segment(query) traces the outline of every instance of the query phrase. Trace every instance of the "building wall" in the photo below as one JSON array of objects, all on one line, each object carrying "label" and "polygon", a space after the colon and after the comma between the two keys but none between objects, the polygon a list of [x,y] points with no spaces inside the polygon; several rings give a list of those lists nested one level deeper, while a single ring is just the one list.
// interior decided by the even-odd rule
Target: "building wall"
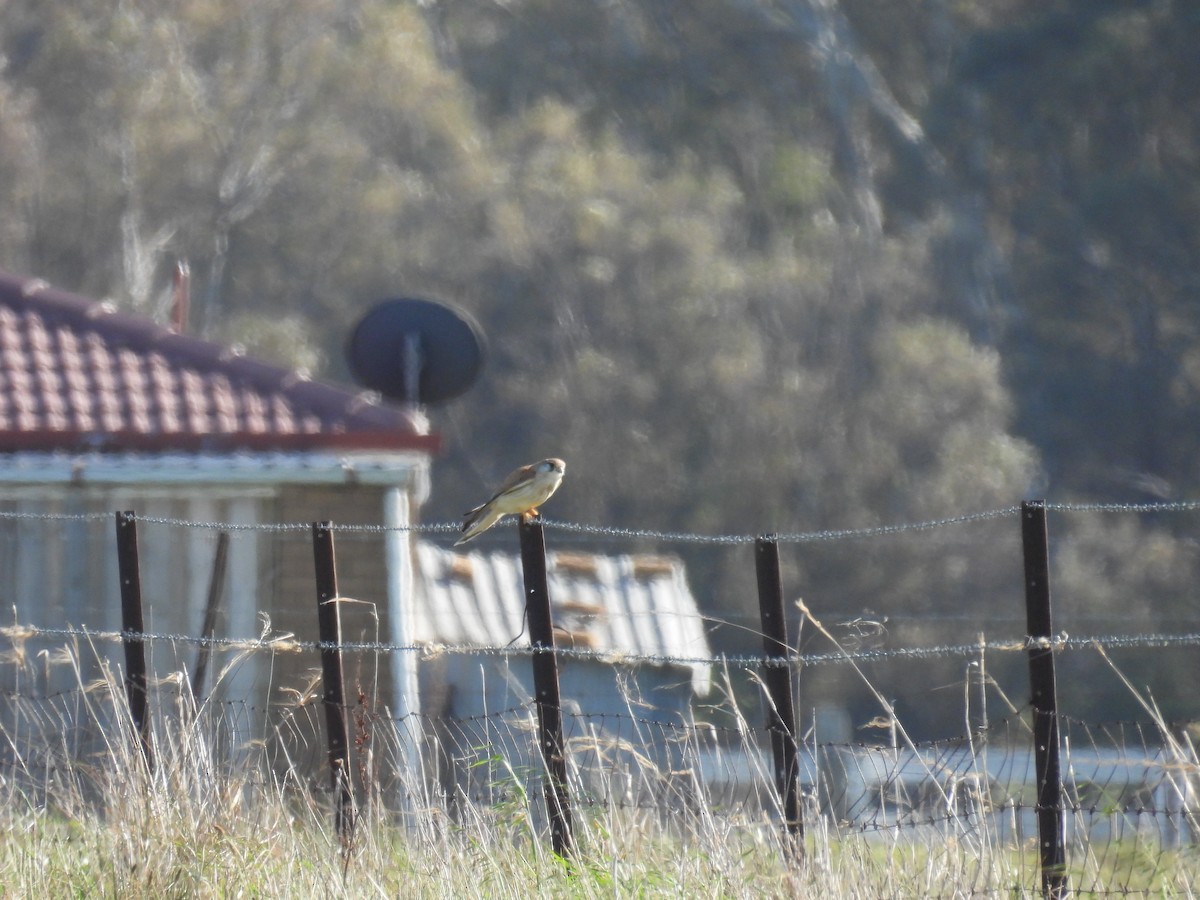
[{"label": "building wall", "polygon": [[[196,489],[84,487],[53,485],[7,492],[0,497],[0,509],[22,518],[0,518],[0,586],[12,607],[16,622],[42,628],[85,628],[95,631],[115,631],[121,628],[120,586],[116,555],[115,510],[131,510],[141,516],[168,522],[140,521],[137,527],[144,620],[148,632],[199,636],[211,577],[218,532],[217,528],[189,528],[174,524],[174,520],[248,523],[260,520],[264,493]],[[237,532],[234,537],[218,630],[222,636],[253,625],[253,618],[236,614],[235,606],[257,607],[257,572],[254,566],[259,535]],[[189,654],[181,648],[175,655],[185,662]]]},{"label": "building wall", "polygon": [[[382,530],[387,487],[356,485],[330,486],[284,486],[275,500],[271,521],[291,523],[329,521],[336,525],[363,526],[363,530],[333,531],[337,572],[343,641],[357,643],[390,643],[392,639],[389,605],[386,535]],[[273,633],[289,633],[303,641],[318,641],[315,571],[311,528],[272,535],[265,595]],[[295,714],[299,735],[286,728],[280,732],[292,759],[310,759],[317,768],[324,764],[324,755],[304,743],[314,731],[323,740],[324,720],[316,705],[320,695],[320,653],[312,649],[296,653],[278,654],[272,661],[272,685],[268,695],[274,720],[283,721]],[[401,705],[393,694],[395,654],[349,650],[342,655],[352,731],[358,720],[376,713],[386,716]],[[303,700],[309,708],[297,708],[304,688],[310,688]],[[418,508],[414,499],[409,508]]]},{"label": "building wall", "polygon": [[[144,620],[148,632],[193,637],[201,634],[220,527],[196,528],[178,523],[201,522],[254,526],[322,520],[380,527],[386,488],[362,485],[245,487],[197,484],[122,486],[58,484],[0,488],[0,509],[20,517],[0,517],[0,591],[10,608],[5,624],[115,632],[121,629],[120,584],[116,562],[115,510],[130,510],[156,521],[138,521]],[[311,531],[236,526],[229,530],[229,563],[215,631],[216,638],[256,638],[262,631],[261,613],[269,617],[272,634],[290,633],[300,640],[318,639]],[[298,758],[320,760],[322,718],[306,708],[305,693],[320,665],[317,651],[247,653],[219,647],[211,651],[202,697],[210,695],[229,723],[225,731],[232,746],[253,739],[275,739],[278,719],[296,715]],[[92,682],[106,667],[120,677],[125,660],[120,642],[11,634],[0,640],[0,689],[28,694],[73,696],[80,681]],[[364,601],[342,606],[345,640],[388,641],[387,568],[381,531],[335,533],[340,592]],[[156,640],[147,645],[156,709],[176,709],[202,653],[195,642]],[[352,704],[361,685],[372,703],[389,702],[390,674],[386,655],[350,653],[344,665]],[[70,644],[80,661],[78,673],[61,650]]]},{"label": "building wall", "polygon": [[[375,605],[356,608],[349,605],[343,607],[343,634],[347,640],[385,640],[386,630],[377,632],[372,613],[378,611],[381,625],[386,612],[387,571],[383,534],[375,531],[336,531],[334,537],[339,593]],[[312,533],[307,530],[283,533],[273,541],[270,610],[273,624],[304,639],[316,640],[316,596]],[[385,488],[359,485],[332,486],[282,486],[274,504],[274,521],[291,523],[329,521],[337,525],[361,525],[379,529],[382,523]]]},{"label": "building wall", "polygon": [[[168,521],[138,521],[137,532],[145,630],[160,635],[200,636],[212,576],[218,529],[182,527],[174,520],[250,524],[260,521],[265,492],[252,490],[54,484],[0,489],[0,510],[15,515],[0,517],[0,591],[10,604],[10,622],[19,627],[0,641],[0,689],[13,693],[1,719],[21,726],[7,732],[35,738],[28,730],[32,721],[70,732],[80,753],[103,743],[112,709],[106,694],[93,692],[92,703],[80,706],[81,689],[109,675],[120,692],[126,665],[123,646],[119,641],[45,632],[57,629],[110,633],[122,630],[121,589],[116,550],[116,510],[132,510],[140,516]],[[259,584],[258,547],[262,535],[248,529],[233,532],[215,636],[254,636]],[[218,647],[208,651],[208,676],[200,686],[201,697],[211,694],[223,710],[232,698],[246,698],[231,713],[226,733],[232,745],[257,736],[247,715],[260,695],[258,659]],[[173,712],[190,707],[191,686],[202,650],[194,640],[154,639],[145,645],[155,708]],[[29,710],[21,709],[22,698],[35,698]]]}]

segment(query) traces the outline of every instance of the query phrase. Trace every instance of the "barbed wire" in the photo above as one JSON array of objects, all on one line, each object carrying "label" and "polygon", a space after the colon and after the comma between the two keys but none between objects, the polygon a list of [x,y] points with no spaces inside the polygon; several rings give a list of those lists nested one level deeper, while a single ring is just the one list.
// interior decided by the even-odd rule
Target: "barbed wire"
[{"label": "barbed wire", "polygon": [[[263,532],[306,532],[312,529],[314,522],[250,523],[235,523],[207,521],[196,521],[179,518],[137,515],[132,518],[140,523],[208,530],[246,531]],[[329,530],[335,532],[358,533],[384,533],[393,532],[422,534],[461,533],[461,523],[448,522],[436,523],[420,523],[403,526],[391,526],[371,524],[356,524],[330,523]]]},{"label": "barbed wire", "polygon": [[26,520],[65,521],[95,521],[104,520],[111,521],[114,515],[112,511],[100,512],[72,513],[41,513],[0,510],[0,519]]},{"label": "barbed wire", "polygon": [[[978,656],[982,652],[1025,652],[1032,649],[1077,650],[1098,646],[1107,649],[1190,647],[1200,645],[1200,632],[1172,634],[1107,635],[1072,637],[1063,633],[1051,639],[1018,637],[923,647],[907,647],[813,653],[794,652],[783,658],[744,654],[722,654],[685,656],[570,647],[553,648],[558,656],[617,664],[642,664],[688,666],[705,665],[743,667],[804,667],[834,664]],[[475,656],[524,657],[547,651],[541,646],[450,645],[433,643],[401,644],[377,641],[346,641],[339,643],[301,639],[289,634],[251,638],[197,636],[179,633],[135,632],[66,627],[45,627],[22,624],[0,627],[0,635],[19,641],[34,637],[65,638],[112,642],[135,641],[177,643],[231,650],[283,652],[298,652],[334,649],[355,653],[418,653],[427,658],[450,653]]]},{"label": "barbed wire", "polygon": [[1173,501],[1171,502],[1122,503],[1081,502],[1046,502],[1044,505],[1047,510],[1063,512],[1132,512],[1139,513],[1162,512],[1184,512],[1200,510],[1200,501]]},{"label": "barbed wire", "polygon": [[668,542],[719,544],[742,544],[754,542],[760,538],[767,538],[780,543],[801,543],[875,537],[965,524],[1018,515],[1020,506],[1002,508],[932,520],[848,529],[828,529],[809,532],[789,532],[746,534],[717,534],[713,535],[603,526],[567,522],[551,519],[543,519],[544,526],[550,529],[594,535],[628,538],[648,538]]},{"label": "barbed wire", "polygon": [[[581,523],[542,517],[542,525],[549,530],[598,537],[629,539],[650,539],[663,542],[723,545],[743,545],[765,537],[781,543],[809,543],[878,537],[950,527],[1015,516],[1020,512],[1019,504],[1006,507],[927,520],[843,529],[826,529],[804,532],[717,533],[709,534]],[[252,522],[200,521],[177,517],[141,515],[134,513],[133,520],[147,524],[235,532],[301,532],[310,530],[313,522]],[[1044,502],[1045,509],[1058,512],[1117,512],[1140,513],[1188,512],[1200,510],[1200,501],[1137,503],[1065,502]],[[331,523],[330,530],[335,532],[368,533],[456,534],[461,531],[461,523],[449,521],[395,526],[361,523]],[[112,519],[114,512],[56,513],[0,510],[0,520],[95,521]]]},{"label": "barbed wire", "polygon": [[[782,543],[799,543],[882,536],[913,531],[922,531],[1012,516],[1019,512],[1019,506],[1008,507],[932,520],[848,529],[829,529],[810,532],[706,534],[578,523],[542,517],[544,528],[570,533],[629,539],[652,539],[664,542],[737,545],[752,543],[763,536]],[[213,530],[267,532],[301,532],[311,530],[312,522],[256,523],[190,520],[185,518],[143,515],[134,513],[132,520],[146,524]],[[456,521],[393,526],[371,524],[331,523],[330,530],[335,532],[372,533],[458,534],[462,525]],[[0,511],[0,519],[59,521],[95,521],[112,519],[112,512],[74,513],[39,513]]]}]

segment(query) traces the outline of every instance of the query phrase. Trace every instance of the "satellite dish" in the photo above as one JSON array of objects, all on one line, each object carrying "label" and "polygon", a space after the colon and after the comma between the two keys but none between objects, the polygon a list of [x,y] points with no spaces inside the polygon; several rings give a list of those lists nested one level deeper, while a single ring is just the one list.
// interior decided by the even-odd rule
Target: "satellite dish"
[{"label": "satellite dish", "polygon": [[420,298],[396,298],[382,301],[365,314],[352,331],[346,345],[346,355],[351,371],[358,382],[390,399],[415,404],[435,404],[457,397],[468,389],[478,376],[484,360],[484,340],[478,325],[464,312],[443,304]]}]

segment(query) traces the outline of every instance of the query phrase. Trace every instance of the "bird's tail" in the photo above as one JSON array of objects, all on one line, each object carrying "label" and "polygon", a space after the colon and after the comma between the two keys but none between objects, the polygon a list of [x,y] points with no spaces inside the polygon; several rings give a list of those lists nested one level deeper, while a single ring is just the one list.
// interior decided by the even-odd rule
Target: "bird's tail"
[{"label": "bird's tail", "polygon": [[489,529],[499,521],[501,514],[490,508],[488,504],[484,504],[469,511],[465,516],[462,535],[456,542],[454,546],[458,546],[471,540]]}]

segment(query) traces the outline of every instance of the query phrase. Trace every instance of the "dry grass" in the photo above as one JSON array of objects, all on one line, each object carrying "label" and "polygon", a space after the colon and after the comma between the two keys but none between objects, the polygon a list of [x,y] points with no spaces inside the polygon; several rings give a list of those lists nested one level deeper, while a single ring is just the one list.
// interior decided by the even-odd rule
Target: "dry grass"
[{"label": "dry grass", "polygon": [[[101,664],[99,678],[83,678],[77,648],[66,648],[55,661],[76,673],[76,689],[47,700],[10,699],[0,734],[0,813],[6,838],[0,845],[0,883],[6,896],[190,897],[195,896],[528,898],[533,897],[880,897],[1037,896],[1036,848],[1004,838],[987,824],[884,830],[873,835],[838,827],[826,816],[811,815],[802,853],[789,846],[770,816],[754,804],[733,807],[712,801],[698,783],[680,791],[681,773],[662,773],[628,747],[620,758],[634,770],[626,792],[655,799],[654,804],[584,803],[576,810],[576,850],[569,863],[548,851],[536,774],[493,758],[487,778],[493,802],[450,805],[421,786],[370,779],[352,838],[344,840],[332,832],[332,796],[323,782],[261,741],[236,744],[218,707],[191,706],[184,677],[158,685],[152,771],[139,754],[118,678]],[[1144,890],[1163,896],[1193,896],[1200,870],[1194,845],[1173,852],[1137,841],[1072,854],[1072,883],[1099,893]],[[370,769],[386,771],[397,750],[377,735]],[[584,773],[573,771],[577,796],[598,795]],[[758,794],[770,795],[769,775],[758,771]]]}]

